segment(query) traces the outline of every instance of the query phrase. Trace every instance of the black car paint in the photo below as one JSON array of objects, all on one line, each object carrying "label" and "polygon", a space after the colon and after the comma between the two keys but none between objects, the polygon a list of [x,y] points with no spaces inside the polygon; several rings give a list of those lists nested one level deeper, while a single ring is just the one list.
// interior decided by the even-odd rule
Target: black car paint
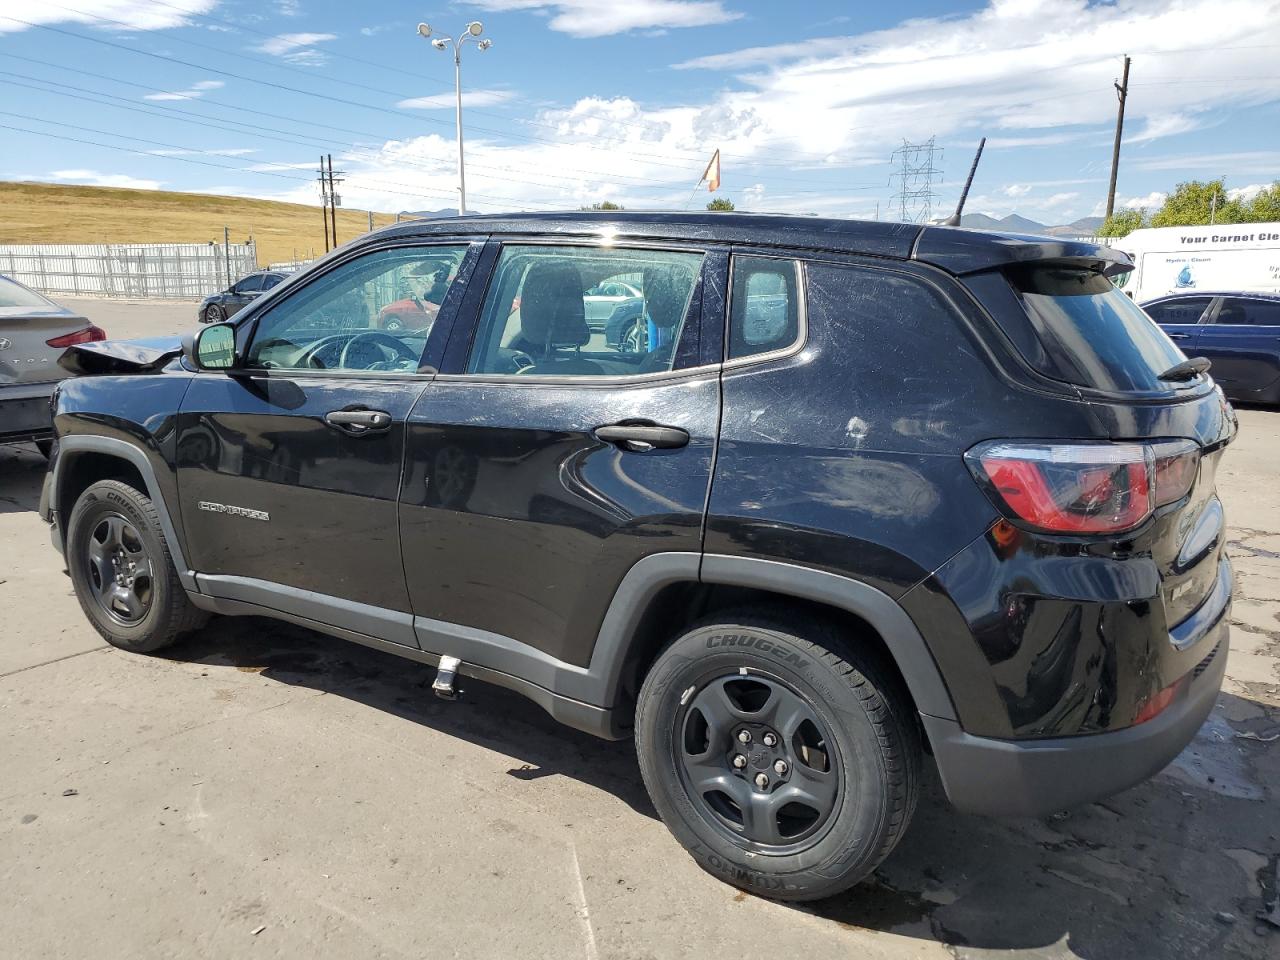
[{"label": "black car paint", "polygon": [[[1229,412],[1210,383],[1171,388],[1163,398],[1122,398],[1064,384],[1038,370],[990,317],[1010,304],[983,293],[993,267],[1039,255],[1123,266],[1123,255],[1079,244],[1019,240],[899,224],[857,224],[749,216],[721,222],[676,216],[473,218],[392,226],[320,262],[317,272],[374,245],[451,237],[486,243],[471,284],[456,284],[431,333],[419,376],[375,378],[197,373],[176,360],[159,377],[78,379],[61,392],[56,420],[60,434],[105,433],[146,449],[194,569],[273,582],[414,618],[418,633],[393,639],[441,654],[430,638],[467,632],[518,645],[565,673],[595,664],[615,593],[639,560],[658,553],[753,560],[840,578],[897,601],[924,638],[965,735],[1027,741],[1125,728],[1147,696],[1203,659],[1211,629],[1170,653],[1170,630],[1201,601],[1219,570],[1221,518],[1196,568],[1179,572],[1177,555],[1200,517],[1212,511],[1211,479],[1129,535],[1105,540],[1018,532],[1012,544],[993,536],[999,514],[968,472],[960,454],[978,442],[997,437],[1146,439],[1190,436],[1215,451],[1233,435]],[[499,382],[461,375],[499,240],[596,240],[602,235],[709,250],[698,336],[681,348],[687,370],[648,379],[550,384]],[[729,251],[799,258],[806,274],[806,335],[794,347],[770,357],[721,363]],[[682,426],[693,436],[687,449],[627,453],[592,437],[594,427],[632,417]],[[353,404],[392,411],[393,429],[380,437],[345,438],[318,419],[325,410]],[[200,516],[194,505],[204,496],[269,512],[271,525]],[[628,706],[616,685],[587,707],[617,712]],[[238,321],[243,348],[256,316],[286,290],[265,298]],[[456,473],[441,482],[442,451]],[[616,716],[606,722],[612,736],[627,727]]]},{"label": "black car paint", "polygon": [[[203,323],[209,319],[209,307],[216,306],[221,313],[221,319],[228,319],[286,280],[289,275],[280,271],[256,271],[243,277],[226,289],[210,295],[203,300],[197,310],[197,316]],[[247,291],[244,287],[255,284],[259,284],[259,289]],[[260,285],[267,285],[265,291]]]}]

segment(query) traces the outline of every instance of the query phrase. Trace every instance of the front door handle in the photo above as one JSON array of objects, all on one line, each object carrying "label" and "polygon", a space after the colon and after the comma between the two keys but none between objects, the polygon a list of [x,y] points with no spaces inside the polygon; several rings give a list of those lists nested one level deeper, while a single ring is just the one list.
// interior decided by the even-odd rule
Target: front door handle
[{"label": "front door handle", "polygon": [[1180,333],[1168,333],[1169,338],[1173,340],[1184,340],[1190,338],[1190,334]]},{"label": "front door handle", "polygon": [[685,447],[690,439],[689,433],[681,428],[643,423],[619,423],[599,427],[594,432],[596,438],[629,451],[640,452],[655,449],[671,449]]},{"label": "front door handle", "polygon": [[326,423],[352,436],[358,436],[386,432],[390,427],[393,418],[385,411],[365,409],[342,409],[327,413],[324,418]]}]

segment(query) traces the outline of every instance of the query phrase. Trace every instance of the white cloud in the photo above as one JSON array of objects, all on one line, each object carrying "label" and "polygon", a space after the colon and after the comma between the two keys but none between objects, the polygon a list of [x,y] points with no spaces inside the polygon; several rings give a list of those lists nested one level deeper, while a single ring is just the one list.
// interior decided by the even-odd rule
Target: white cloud
[{"label": "white cloud", "polygon": [[295,17],[302,14],[302,6],[300,0],[276,0],[275,6],[278,14],[287,17]]},{"label": "white cloud", "polygon": [[156,156],[172,157],[181,156],[211,156],[234,157],[244,156],[258,152],[257,148],[216,148],[206,150],[184,149],[155,149],[146,152]]},{"label": "white cloud", "polygon": [[1201,176],[1207,174],[1217,176],[1227,171],[1237,174],[1261,174],[1274,176],[1277,168],[1275,151],[1240,151],[1236,152],[1179,155],[1136,158],[1129,163],[1135,168],[1152,171],[1179,171],[1190,176]]},{"label": "white cloud", "polygon": [[1064,192],[1053,194],[1038,202],[1038,208],[1046,210],[1050,210],[1062,207],[1081,196],[1078,192]]},{"label": "white cloud", "polygon": [[224,81],[216,80],[203,80],[195,83],[185,90],[156,92],[144,95],[144,99],[154,101],[179,101],[197,99],[207,92],[221,88],[225,85]]},{"label": "white cloud", "polygon": [[1167,199],[1167,194],[1159,191],[1154,191],[1145,196],[1131,197],[1118,200],[1117,204],[1120,208],[1130,210],[1144,209],[1153,210],[1160,208]]},{"label": "white cloud", "polygon": [[89,169],[68,169],[55,171],[48,174],[50,180],[98,186],[123,187],[146,190],[159,190],[166,181],[138,178],[123,174],[105,174]]},{"label": "white cloud", "polygon": [[725,9],[723,0],[473,0],[473,6],[492,11],[524,10],[550,16],[549,28],[581,38],[598,37],[638,30],[693,27],[724,23],[741,18],[742,14]]},{"label": "white cloud", "polygon": [[1027,184],[1012,184],[1001,189],[1000,193],[1010,198],[1017,198],[1026,195],[1031,192],[1032,187]]},{"label": "white cloud", "polygon": [[1243,187],[1228,189],[1227,196],[1229,200],[1239,200],[1245,202],[1251,201],[1262,191],[1270,187],[1266,184],[1251,184]]},{"label": "white cloud", "polygon": [[[73,9],[52,4],[33,3],[28,0],[0,0],[0,33],[19,32],[28,29],[27,23],[48,24],[63,22],[84,23],[98,28],[140,30],[145,31],[166,29],[187,24],[189,16],[203,14],[213,9],[219,0],[169,0],[163,5],[145,0],[77,0]],[[12,16],[28,23],[20,22],[4,18]],[[105,24],[102,18],[119,22]]]},{"label": "white cloud", "polygon": [[266,40],[255,48],[257,51],[282,58],[291,63],[306,66],[318,66],[326,62],[327,57],[321,50],[315,49],[315,45],[321,43],[337,39],[337,35],[330,33],[301,32],[280,34]]},{"label": "white cloud", "polygon": [[[396,106],[400,108],[425,109],[431,110],[442,109],[454,110],[456,103],[456,93],[446,93],[408,99],[399,101]],[[511,100],[515,96],[511,91],[493,89],[489,90],[463,91],[463,107],[479,107],[495,105]]]}]

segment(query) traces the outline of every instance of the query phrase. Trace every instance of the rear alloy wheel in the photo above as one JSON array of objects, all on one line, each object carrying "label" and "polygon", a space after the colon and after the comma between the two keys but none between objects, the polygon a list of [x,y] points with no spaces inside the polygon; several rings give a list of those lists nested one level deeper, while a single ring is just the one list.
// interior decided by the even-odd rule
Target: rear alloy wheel
[{"label": "rear alloy wheel", "polygon": [[899,680],[874,649],[860,650],[856,641],[820,618],[752,611],[716,615],[715,622],[693,628],[664,651],[646,677],[639,698],[636,723],[637,754],[649,795],[672,833],[704,869],[731,884],[780,900],[813,900],[837,894],[869,875],[888,855],[904,833],[916,803],[922,751],[917,720]]},{"label": "rear alloy wheel", "polygon": [[151,652],[172,643],[179,635],[202,626],[208,616],[191,604],[177,575],[154,505],[147,496],[122,481],[106,480],[92,484],[80,495],[71,511],[67,529],[66,562],[77,597],[88,619],[109,643],[132,652]]}]

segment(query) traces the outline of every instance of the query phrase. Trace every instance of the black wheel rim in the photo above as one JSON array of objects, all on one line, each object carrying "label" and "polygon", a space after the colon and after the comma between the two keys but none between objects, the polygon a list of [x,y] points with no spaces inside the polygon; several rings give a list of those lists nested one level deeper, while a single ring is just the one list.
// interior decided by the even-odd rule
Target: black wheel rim
[{"label": "black wheel rim", "polygon": [[212,323],[220,322],[222,318],[221,310],[217,306],[212,306],[207,309],[206,314],[208,321]]},{"label": "black wheel rim", "polygon": [[146,616],[152,604],[154,589],[154,573],[152,561],[137,529],[128,519],[117,513],[110,513],[99,519],[90,533],[85,552],[88,580],[96,603],[113,621],[125,625],[135,625]]},{"label": "black wheel rim", "polygon": [[826,725],[806,698],[781,680],[754,673],[722,675],[687,690],[675,725],[673,750],[682,783],[702,817],[735,843],[760,854],[791,855],[818,843],[827,832],[842,801],[839,760]]}]

